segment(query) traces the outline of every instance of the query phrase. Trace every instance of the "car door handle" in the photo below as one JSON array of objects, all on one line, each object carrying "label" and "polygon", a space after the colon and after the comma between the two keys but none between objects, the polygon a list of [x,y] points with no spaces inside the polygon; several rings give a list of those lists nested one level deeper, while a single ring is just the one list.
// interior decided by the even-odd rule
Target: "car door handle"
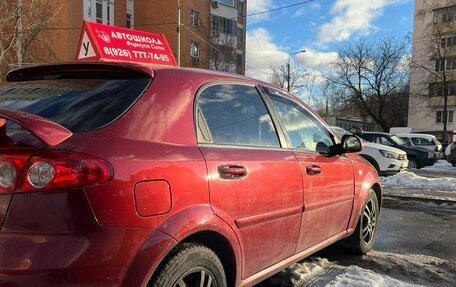
[{"label": "car door handle", "polygon": [[316,165],[307,165],[306,170],[307,174],[312,175],[321,173],[321,171],[322,171],[320,166]]},{"label": "car door handle", "polygon": [[247,175],[247,169],[244,167],[239,165],[229,164],[223,164],[225,165],[220,165],[218,168],[219,176],[224,179],[238,179],[243,177]]}]

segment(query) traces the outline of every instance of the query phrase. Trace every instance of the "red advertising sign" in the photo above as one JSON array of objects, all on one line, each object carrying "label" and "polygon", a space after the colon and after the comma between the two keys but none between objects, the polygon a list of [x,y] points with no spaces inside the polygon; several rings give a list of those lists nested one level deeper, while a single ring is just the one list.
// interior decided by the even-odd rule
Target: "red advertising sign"
[{"label": "red advertising sign", "polygon": [[151,64],[152,65],[163,65],[176,66],[176,61],[172,53],[168,43],[163,34],[157,34],[151,33],[119,27],[105,25],[84,21],[76,56],[76,60],[115,61],[122,61]]}]

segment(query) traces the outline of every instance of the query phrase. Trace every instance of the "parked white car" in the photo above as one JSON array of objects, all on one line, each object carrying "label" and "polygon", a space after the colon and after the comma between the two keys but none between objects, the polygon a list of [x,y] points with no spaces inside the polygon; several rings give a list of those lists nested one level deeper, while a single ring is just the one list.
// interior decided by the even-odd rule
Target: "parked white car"
[{"label": "parked white car", "polygon": [[442,150],[442,145],[437,139],[435,136],[429,134],[407,133],[397,133],[396,135],[403,139],[403,140],[407,142],[408,145],[417,147],[421,147],[437,152],[441,152]]},{"label": "parked white car", "polygon": [[[383,176],[388,175],[392,175],[404,170],[407,170],[408,166],[408,161],[406,152],[402,150],[392,147],[384,145],[363,141],[364,148],[359,154],[375,167],[379,175]],[[332,129],[340,136],[347,134],[352,134],[352,133],[340,127],[333,126]]]}]

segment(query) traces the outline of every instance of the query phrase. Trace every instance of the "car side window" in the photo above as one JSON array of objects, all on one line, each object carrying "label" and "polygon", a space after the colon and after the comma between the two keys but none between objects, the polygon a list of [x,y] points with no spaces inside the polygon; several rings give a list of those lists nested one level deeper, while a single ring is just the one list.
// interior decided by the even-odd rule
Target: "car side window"
[{"label": "car side window", "polygon": [[409,138],[405,137],[401,137],[401,139],[405,141],[407,145],[411,145],[411,142]]},{"label": "car side window", "polygon": [[[280,144],[277,133],[267,109],[256,88],[253,86],[230,84],[220,84],[206,87],[199,95],[197,99],[198,113],[198,117],[202,116],[204,120],[198,119],[198,125],[201,130],[207,128],[208,132],[204,139],[199,138],[199,142],[206,142],[209,138],[211,143],[227,145],[255,146],[268,147],[280,147]],[[201,127],[203,121],[207,126]]]},{"label": "car side window", "polygon": [[280,119],[283,124],[289,138],[292,148],[295,148],[324,153],[329,153],[330,149],[329,147],[334,144],[333,140],[328,130],[322,125],[321,125],[317,119],[301,106],[293,101],[279,96],[268,93],[274,107],[278,114]]},{"label": "car side window", "polygon": [[431,141],[425,138],[422,138],[412,137],[412,142],[416,145],[433,145],[435,144]]},{"label": "car side window", "polygon": [[386,137],[382,136],[381,138],[380,136],[380,144],[391,146],[392,144],[392,142],[388,139]]}]

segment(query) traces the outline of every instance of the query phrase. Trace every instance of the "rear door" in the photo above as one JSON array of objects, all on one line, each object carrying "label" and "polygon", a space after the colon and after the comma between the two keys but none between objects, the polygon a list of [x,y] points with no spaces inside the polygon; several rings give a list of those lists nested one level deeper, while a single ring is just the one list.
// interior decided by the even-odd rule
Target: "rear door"
[{"label": "rear door", "polygon": [[283,124],[289,140],[289,145],[299,162],[303,179],[304,197],[304,209],[297,252],[306,249],[334,236],[338,235],[346,230],[352,210],[354,195],[354,179],[352,163],[345,155],[329,155],[329,147],[335,144],[334,140],[327,128],[308,110],[285,94],[277,90],[265,88],[274,108]]},{"label": "rear door", "polygon": [[247,277],[277,262],[294,254],[299,234],[303,200],[300,168],[296,159],[292,152],[281,148],[281,141],[267,108],[256,87],[251,85],[231,84],[213,84],[203,88],[197,98],[197,126],[199,145],[207,164],[211,206],[216,214],[230,223],[237,232],[244,255],[243,278]]}]

